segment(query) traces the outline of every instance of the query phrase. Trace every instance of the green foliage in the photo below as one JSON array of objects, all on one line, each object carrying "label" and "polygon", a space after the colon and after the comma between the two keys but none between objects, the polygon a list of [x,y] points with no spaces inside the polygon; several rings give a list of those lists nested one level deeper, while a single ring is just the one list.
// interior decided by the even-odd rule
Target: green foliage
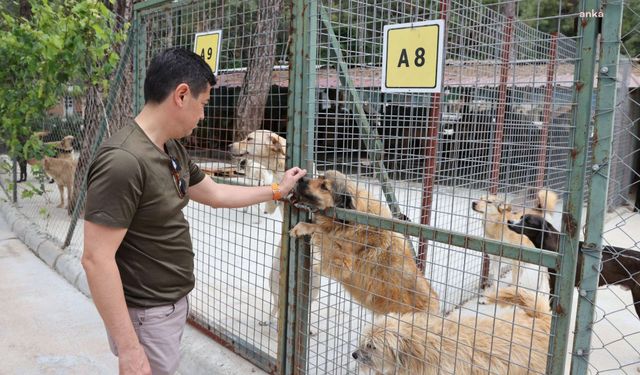
[{"label": "green foliage", "polygon": [[42,152],[42,143],[33,134],[33,125],[68,92],[68,87],[72,85],[75,95],[88,85],[97,85],[106,91],[110,73],[114,70],[119,57],[112,47],[125,39],[124,33],[113,34],[116,18],[99,0],[31,0],[32,18],[26,19],[17,17],[4,9],[0,9],[0,54],[3,60],[3,67],[0,71],[0,135],[7,145],[10,154],[29,158]]},{"label": "green foliage", "polygon": [[640,0],[625,0],[625,6],[623,10],[623,15],[622,28],[621,32],[623,45],[621,52],[633,58],[640,58]]}]

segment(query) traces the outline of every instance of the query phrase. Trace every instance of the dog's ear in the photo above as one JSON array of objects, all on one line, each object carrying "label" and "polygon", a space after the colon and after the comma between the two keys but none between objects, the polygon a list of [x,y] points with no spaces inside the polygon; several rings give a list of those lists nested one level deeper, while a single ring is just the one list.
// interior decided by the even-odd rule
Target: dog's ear
[{"label": "dog's ear", "polygon": [[416,370],[420,373],[422,373],[421,369],[425,365],[423,352],[420,348],[421,343],[418,342],[410,338],[398,337],[398,344],[396,354],[396,358],[399,365],[404,369],[412,369]]},{"label": "dog's ear", "polygon": [[511,212],[512,208],[512,207],[510,204],[506,203],[500,203],[497,207],[499,212],[502,213],[507,212]]},{"label": "dog's ear", "polygon": [[336,207],[348,209],[356,209],[355,202],[355,198],[351,192],[348,185],[346,179],[331,179],[332,187],[332,195],[334,202],[334,206]]},{"label": "dog's ear", "polygon": [[354,198],[349,191],[344,191],[343,193],[339,194],[335,193],[335,191],[333,195],[334,201],[335,208],[336,207],[355,210],[356,208],[354,200]]},{"label": "dog's ear", "polygon": [[284,147],[283,146],[280,142],[280,137],[275,134],[271,134],[270,137],[271,141],[271,145],[270,149],[277,154],[282,154],[280,155],[286,156],[286,152]]}]

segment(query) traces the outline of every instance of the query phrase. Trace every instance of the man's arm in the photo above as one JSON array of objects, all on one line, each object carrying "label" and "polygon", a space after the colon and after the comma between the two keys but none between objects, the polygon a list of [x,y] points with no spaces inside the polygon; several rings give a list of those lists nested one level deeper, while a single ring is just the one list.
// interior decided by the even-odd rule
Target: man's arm
[{"label": "man's arm", "polygon": [[84,221],[84,250],[82,262],[94,302],[118,350],[120,374],[151,374],[149,363],[135,332],[127,310],[121,278],[115,260],[115,254],[127,231],[127,228],[115,228]]},{"label": "man's arm", "polygon": [[[253,187],[223,184],[218,184],[208,177],[195,185],[189,188],[190,198],[200,203],[219,208],[236,208],[243,207],[271,200],[273,196],[272,186],[259,186]],[[293,188],[298,180],[306,174],[306,170],[295,167],[286,171],[283,179],[280,183],[280,191],[284,198]]]}]

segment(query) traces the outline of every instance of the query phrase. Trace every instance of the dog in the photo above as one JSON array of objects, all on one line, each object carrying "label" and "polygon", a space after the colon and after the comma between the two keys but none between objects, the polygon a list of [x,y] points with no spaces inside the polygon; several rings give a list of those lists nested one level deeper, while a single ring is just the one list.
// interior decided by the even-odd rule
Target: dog
[{"label": "dog", "polygon": [[61,208],[65,207],[64,200],[64,189],[66,186],[67,192],[67,205],[69,204],[73,187],[75,171],[77,165],[77,161],[72,159],[63,159],[47,157],[43,157],[42,164],[43,168],[46,174],[53,178],[57,185],[60,193],[61,202],[57,207]]},{"label": "dog", "polygon": [[257,166],[249,166],[248,175],[257,180],[261,180],[260,172],[263,170],[269,171],[278,182],[284,177],[286,157],[286,139],[273,132],[266,130],[257,130],[250,133],[243,139],[237,142],[232,143],[229,147],[232,155],[237,158],[244,159],[252,163],[257,163]]},{"label": "dog", "polygon": [[[240,159],[239,164],[245,175],[255,181],[260,185],[269,185],[274,182],[281,181],[284,177],[286,157],[286,139],[269,130],[257,130],[250,133],[243,139],[230,145],[230,151],[233,156]],[[270,290],[272,298],[272,308],[269,320],[258,322],[262,326],[270,325],[277,317],[279,305],[279,288],[281,247],[279,243],[275,250],[270,273]],[[318,299],[321,281],[319,272],[311,272],[311,302]],[[279,207],[282,211],[282,202],[269,201],[264,204],[264,214],[273,215]]]},{"label": "dog", "polygon": [[[299,223],[288,233],[294,238],[311,235],[312,244],[320,254],[320,268],[323,274],[341,283],[356,301],[375,314],[400,313],[420,311],[439,313],[440,309],[437,295],[425,277],[417,268],[409,244],[403,235],[387,230],[355,223],[346,222],[319,214],[314,214],[312,223]],[[358,188],[341,173],[336,171],[326,171],[322,177],[311,179],[305,177],[299,180],[293,195],[295,201],[313,209],[322,210],[335,207],[355,210],[388,218],[393,218],[391,212],[387,206],[373,199],[365,189]]]},{"label": "dog", "polygon": [[[536,197],[536,207],[532,208],[526,208],[521,211],[513,211],[512,205],[500,200],[494,195],[483,196],[478,200],[472,202],[472,210],[483,215],[485,237],[522,246],[534,247],[533,243],[525,236],[516,234],[508,228],[508,220],[518,220],[526,213],[539,215],[543,216],[546,211],[554,209],[557,203],[558,198],[554,192],[546,190],[540,190]],[[503,262],[502,258],[496,255],[489,255],[491,261],[489,275],[489,284],[491,284],[491,280],[497,280],[500,276],[500,266]],[[516,260],[511,260],[512,276],[511,285],[518,285],[521,281],[522,266],[520,262]],[[535,285],[524,285],[534,289],[538,287]]]},{"label": "dog", "polygon": [[375,318],[373,327],[365,332],[352,356],[357,362],[360,370],[368,370],[377,375],[395,374],[400,375],[473,374],[544,374],[546,369],[548,342],[550,336],[551,314],[548,299],[544,295],[513,286],[499,289],[496,302],[502,304],[509,302],[515,304],[515,310],[503,311],[496,316],[476,315],[471,316],[455,313],[453,319],[424,313],[392,314]]},{"label": "dog", "polygon": [[[605,245],[602,249],[601,269],[599,277],[598,286],[611,285],[617,285],[631,291],[636,313],[640,319],[640,253],[632,250],[613,246]],[[560,233],[548,222],[544,218],[533,215],[524,215],[519,222],[509,222],[509,229],[527,236],[537,248],[558,252],[560,240]],[[580,276],[582,272],[583,262],[582,257],[578,257],[574,286],[579,287]],[[555,278],[556,270],[550,268],[550,286],[551,294],[555,294]],[[583,241],[579,241],[579,248],[582,252]]]},{"label": "dog", "polygon": [[[240,159],[240,168],[244,170],[245,175],[255,181],[260,185],[269,185],[273,182],[280,182],[284,176],[286,157],[286,139],[271,131],[265,130],[257,130],[248,134],[244,139],[233,143],[229,146],[232,156]],[[282,204],[274,201],[265,202],[263,213],[271,215],[279,208],[282,210]]]},{"label": "dog", "polygon": [[56,153],[56,158],[63,159],[73,159],[73,144],[75,137],[71,135],[67,135],[60,141],[53,144],[55,148]]}]

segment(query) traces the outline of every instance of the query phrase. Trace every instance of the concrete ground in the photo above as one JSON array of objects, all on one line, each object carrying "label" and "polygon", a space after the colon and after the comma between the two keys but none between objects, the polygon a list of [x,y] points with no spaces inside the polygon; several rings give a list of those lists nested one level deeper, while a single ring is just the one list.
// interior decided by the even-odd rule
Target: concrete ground
[{"label": "concrete ground", "polygon": [[[3,359],[1,374],[6,375],[53,375],[118,374],[118,360],[110,351],[107,343],[105,329],[92,301],[70,284],[26,247],[11,230],[5,219],[0,216],[0,293],[3,307],[0,316],[0,352]],[[263,372],[235,354],[188,326],[183,341],[183,357],[179,371],[182,374],[265,374]]]}]

